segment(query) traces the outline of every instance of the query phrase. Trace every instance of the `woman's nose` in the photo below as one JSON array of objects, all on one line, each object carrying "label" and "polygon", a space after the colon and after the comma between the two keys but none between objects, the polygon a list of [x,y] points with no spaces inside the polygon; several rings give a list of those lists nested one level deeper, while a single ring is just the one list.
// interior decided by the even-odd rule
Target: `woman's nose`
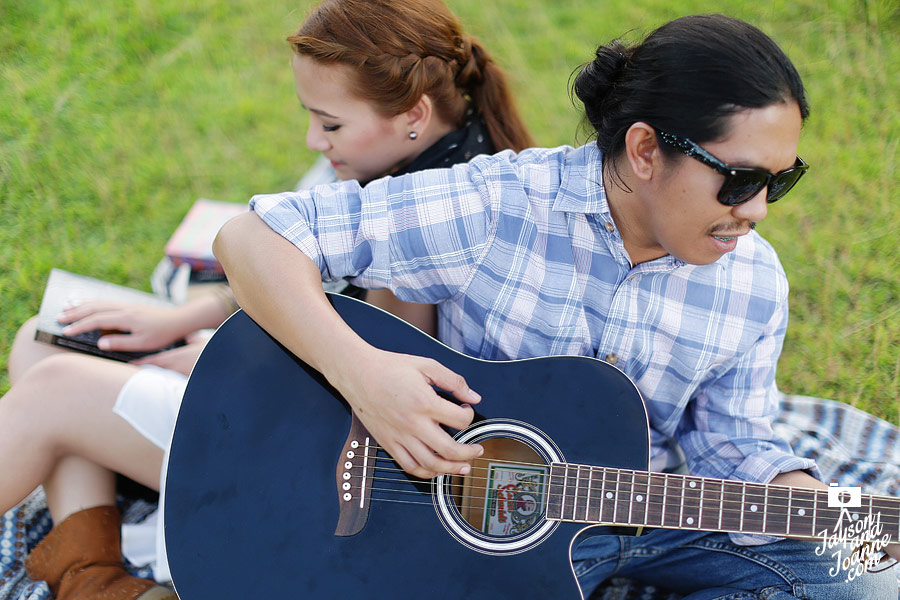
[{"label": "woman's nose", "polygon": [[321,128],[321,126],[315,123],[311,118],[306,137],[306,143],[309,149],[315,151],[324,152],[330,149],[331,145]]}]

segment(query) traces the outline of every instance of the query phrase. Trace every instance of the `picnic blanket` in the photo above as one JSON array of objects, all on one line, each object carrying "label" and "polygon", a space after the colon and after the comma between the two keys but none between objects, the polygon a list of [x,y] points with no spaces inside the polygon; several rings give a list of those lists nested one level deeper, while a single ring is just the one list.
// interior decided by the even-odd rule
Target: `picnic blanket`
[{"label": "picnic blanket", "polygon": [[[848,405],[830,400],[800,396],[784,396],[783,411],[776,423],[777,432],[791,444],[798,455],[816,460],[826,481],[845,486],[860,486],[868,493],[900,497],[900,428]],[[43,491],[39,488],[18,506],[6,513],[0,521],[0,600],[48,600],[53,598],[45,582],[30,581],[22,564],[28,553],[48,533],[52,526]],[[622,580],[614,580],[591,595],[591,600],[678,600],[680,595]],[[121,496],[117,501],[125,523],[138,523],[147,518],[156,508],[154,503],[145,499]],[[150,577],[150,570],[145,566],[126,563],[126,569],[137,576]]]}]

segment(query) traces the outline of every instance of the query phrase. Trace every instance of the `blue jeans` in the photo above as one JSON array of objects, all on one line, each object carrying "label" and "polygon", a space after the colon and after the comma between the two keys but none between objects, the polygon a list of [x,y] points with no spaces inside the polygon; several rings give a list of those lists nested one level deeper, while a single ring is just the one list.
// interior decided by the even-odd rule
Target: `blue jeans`
[{"label": "blue jeans", "polygon": [[595,536],[580,541],[573,551],[573,566],[586,597],[602,582],[612,577],[624,577],[683,594],[686,600],[862,600],[898,600],[897,566],[877,573],[867,572],[857,577],[839,568],[837,558],[832,555],[836,547],[816,555],[817,542],[786,540],[758,546],[738,546],[731,542],[728,534],[657,529],[638,537],[607,535]]}]

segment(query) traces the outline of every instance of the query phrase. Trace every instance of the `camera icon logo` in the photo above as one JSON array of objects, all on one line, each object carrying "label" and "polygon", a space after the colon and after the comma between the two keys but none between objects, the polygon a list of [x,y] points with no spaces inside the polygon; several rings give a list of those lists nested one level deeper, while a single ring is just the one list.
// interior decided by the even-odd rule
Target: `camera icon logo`
[{"label": "camera icon logo", "polygon": [[853,508],[857,508],[861,506],[861,488],[850,486],[839,486],[835,483],[830,483],[828,491],[827,502],[828,506],[833,508],[838,507]]}]

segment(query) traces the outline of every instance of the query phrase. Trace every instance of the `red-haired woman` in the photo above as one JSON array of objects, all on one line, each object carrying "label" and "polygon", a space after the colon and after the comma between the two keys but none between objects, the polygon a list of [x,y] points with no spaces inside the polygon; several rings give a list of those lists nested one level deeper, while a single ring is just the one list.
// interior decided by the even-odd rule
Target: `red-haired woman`
[{"label": "red-haired woman", "polygon": [[[25,566],[33,579],[46,581],[58,599],[162,600],[176,597],[169,589],[128,575],[122,568],[119,547],[119,517],[114,506],[116,472],[157,490],[187,374],[202,344],[150,356],[139,366],[49,349],[31,342],[32,323],[22,328],[10,359],[13,388],[0,400],[0,459],[8,476],[0,482],[0,513],[12,507],[42,483],[56,527],[30,554]],[[477,41],[464,34],[456,17],[438,0],[327,0],[316,7],[289,41],[294,51],[292,63],[299,99],[310,115],[306,144],[329,159],[337,178],[367,181],[386,175],[447,166],[507,148],[521,150],[532,142],[513,104],[503,73]],[[110,349],[148,350],[162,347],[198,329],[218,326],[234,307],[217,299],[207,299],[165,311],[148,311],[129,306],[89,303],[68,310],[60,319],[71,323],[71,334],[98,328],[126,331],[131,335],[108,336],[103,343]],[[422,305],[407,305],[385,290],[369,291],[369,300],[433,332],[434,308]],[[154,574],[159,582],[169,578],[159,523]]]}]

